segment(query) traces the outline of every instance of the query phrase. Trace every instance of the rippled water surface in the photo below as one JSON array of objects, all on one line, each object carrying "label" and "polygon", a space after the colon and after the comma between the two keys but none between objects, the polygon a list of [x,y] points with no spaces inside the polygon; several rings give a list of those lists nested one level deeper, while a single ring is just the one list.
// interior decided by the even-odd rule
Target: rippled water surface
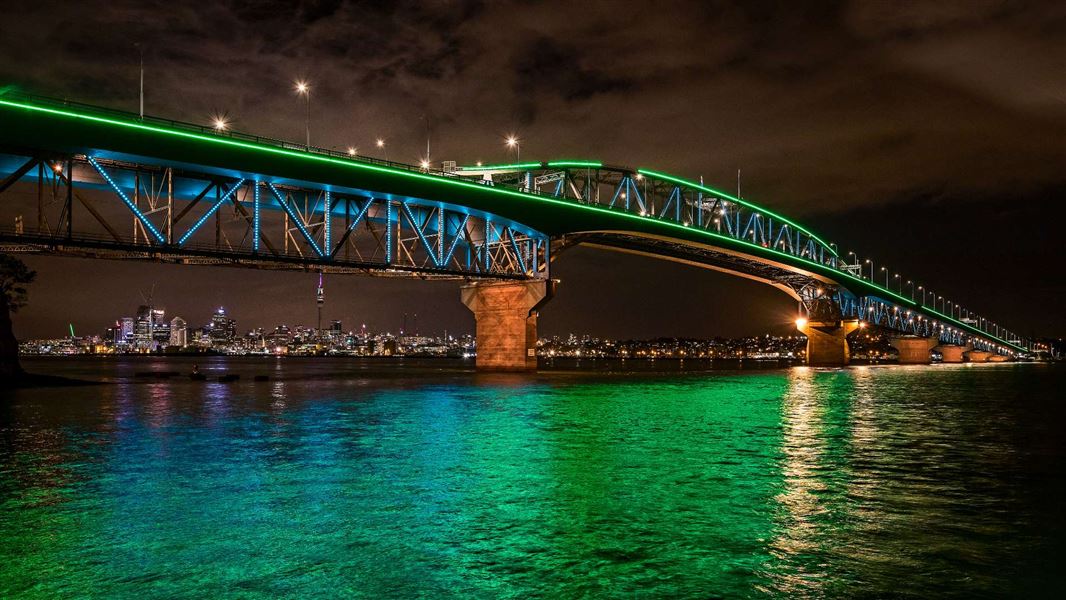
[{"label": "rippled water surface", "polygon": [[[230,384],[136,378],[137,370],[190,370],[188,361],[146,359],[34,361],[31,370],[109,380],[107,385],[0,392],[0,597],[625,597],[639,596],[726,597],[1062,597],[1064,446],[1062,440],[1066,368],[1040,364],[812,369],[628,371],[624,365],[516,376],[474,375],[460,363],[364,363],[327,360],[201,360],[205,373],[240,372],[242,380]],[[257,372],[272,376],[269,382],[250,381]]]}]

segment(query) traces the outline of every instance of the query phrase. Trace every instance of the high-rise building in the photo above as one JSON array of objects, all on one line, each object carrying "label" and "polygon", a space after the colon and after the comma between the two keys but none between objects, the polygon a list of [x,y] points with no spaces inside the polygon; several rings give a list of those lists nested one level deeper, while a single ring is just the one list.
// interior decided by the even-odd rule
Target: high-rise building
[{"label": "high-rise building", "polygon": [[222,344],[230,342],[236,337],[236,324],[234,319],[228,317],[224,309],[221,306],[212,317],[210,327],[210,338],[213,344]]},{"label": "high-rise building", "polygon": [[115,343],[127,346],[132,345],[134,337],[135,321],[133,317],[124,317],[120,320],[119,329],[119,338]]},{"label": "high-rise building", "polygon": [[169,345],[183,348],[188,345],[187,326],[186,321],[179,317],[175,317],[170,321],[169,338]]},{"label": "high-rise building", "polygon": [[287,325],[278,325],[274,331],[266,336],[267,343],[273,346],[278,347],[287,346],[292,340],[292,333],[290,329]]},{"label": "high-rise building", "polygon": [[161,344],[166,345],[169,341],[169,324],[165,319],[165,310],[149,305],[140,305],[133,323],[133,344],[139,349],[154,350]]}]

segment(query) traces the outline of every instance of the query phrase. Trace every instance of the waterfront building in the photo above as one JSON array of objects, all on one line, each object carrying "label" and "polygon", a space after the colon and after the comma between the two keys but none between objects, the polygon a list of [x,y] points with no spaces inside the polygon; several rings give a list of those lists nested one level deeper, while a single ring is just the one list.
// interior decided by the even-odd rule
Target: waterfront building
[{"label": "waterfront building", "polygon": [[169,345],[174,347],[183,348],[188,345],[187,330],[187,325],[184,319],[175,316],[170,322],[169,337]]}]

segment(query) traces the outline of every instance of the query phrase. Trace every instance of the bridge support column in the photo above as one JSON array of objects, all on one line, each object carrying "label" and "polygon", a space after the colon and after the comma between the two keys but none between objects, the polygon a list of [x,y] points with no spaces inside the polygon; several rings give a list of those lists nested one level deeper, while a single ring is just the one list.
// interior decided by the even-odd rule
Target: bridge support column
[{"label": "bridge support column", "polygon": [[797,329],[807,337],[806,363],[811,366],[844,366],[850,362],[850,350],[846,336],[859,328],[859,320],[832,321],[826,322],[809,321],[797,321]]},{"label": "bridge support column", "polygon": [[968,362],[981,363],[988,362],[990,357],[992,356],[992,353],[987,351],[971,349],[963,354]]},{"label": "bridge support column", "polygon": [[963,354],[971,348],[968,346],[962,346],[947,344],[941,344],[934,349],[941,353],[942,358],[941,363],[961,363],[964,359]]},{"label": "bridge support column", "polygon": [[546,280],[515,282],[477,282],[464,285],[461,289],[461,301],[473,312],[476,320],[477,357],[475,366],[480,370],[511,371],[536,371],[537,310],[553,296],[555,281]]},{"label": "bridge support column", "polygon": [[931,356],[930,352],[939,342],[936,338],[915,337],[909,336],[907,337],[894,337],[890,338],[889,343],[898,351],[898,364],[931,364]]}]

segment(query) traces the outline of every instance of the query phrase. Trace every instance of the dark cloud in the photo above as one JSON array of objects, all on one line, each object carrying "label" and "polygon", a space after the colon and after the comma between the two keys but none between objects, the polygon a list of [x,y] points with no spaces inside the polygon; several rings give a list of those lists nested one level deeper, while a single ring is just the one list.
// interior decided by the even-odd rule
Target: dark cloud
[{"label": "dark cloud", "polygon": [[949,197],[957,219],[980,228],[970,217],[974,198],[1027,198],[1036,203],[1066,182],[1066,85],[1061,41],[1066,38],[1066,3],[981,0],[890,3],[873,0],[826,2],[466,2],[163,2],[145,0],[28,3],[5,21],[0,39],[0,78],[30,91],[134,110],[137,104],[137,42],[143,42],[149,113],[203,123],[216,111],[228,112],[239,129],[274,137],[302,138],[301,105],[290,89],[295,78],[306,77],[313,84],[313,142],[323,146],[370,148],[375,137],[387,137],[392,159],[416,161],[424,151],[428,120],[434,160],[499,160],[507,157],[500,136],[515,130],[523,139],[522,158],[595,157],[614,163],[653,166],[733,188],[739,167],[746,196],[807,221],[834,240],[854,233],[836,217],[873,209],[892,215],[894,206]]}]

